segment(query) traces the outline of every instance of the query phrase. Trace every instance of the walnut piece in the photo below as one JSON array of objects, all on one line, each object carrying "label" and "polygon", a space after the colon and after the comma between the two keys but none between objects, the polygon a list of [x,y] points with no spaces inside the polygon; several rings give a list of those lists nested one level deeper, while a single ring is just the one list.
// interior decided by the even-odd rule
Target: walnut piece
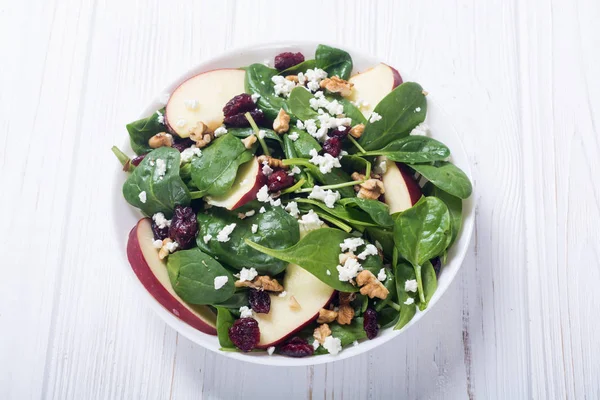
[{"label": "walnut piece", "polygon": [[360,294],[366,295],[370,298],[379,297],[377,298],[383,299],[387,298],[389,292],[387,288],[381,283],[373,273],[367,270],[363,270],[357,275],[356,280],[357,283],[360,288]]},{"label": "walnut piece", "polygon": [[373,175],[372,173],[372,178],[365,180],[365,175],[355,172],[350,176],[357,181],[366,180],[362,183],[354,186],[354,190],[358,192],[357,197],[361,198],[372,199],[378,199],[381,195],[385,193],[385,189],[383,183],[380,179],[380,175]]},{"label": "walnut piece", "polygon": [[294,310],[298,310],[302,308],[294,296],[291,296],[289,300],[290,304],[289,305],[290,309]]},{"label": "walnut piece", "polygon": [[352,88],[354,84],[340,78],[336,76],[332,76],[332,77],[324,79],[320,82],[320,87],[329,91],[333,93],[339,93],[343,96],[349,96],[352,92]]},{"label": "walnut piece", "polygon": [[364,124],[358,124],[356,125],[350,129],[349,134],[351,136],[356,139],[360,138],[364,132],[365,126]]},{"label": "walnut piece", "polygon": [[422,94],[425,96],[426,96],[430,93],[428,91],[424,90],[422,90]]},{"label": "walnut piece", "polygon": [[162,241],[162,246],[159,251],[158,256],[159,254],[159,259],[162,260],[168,256],[170,252],[168,248],[169,248],[168,244],[173,242],[173,240],[169,238],[167,238]]},{"label": "walnut piece", "polygon": [[244,145],[244,146],[246,149],[250,149],[255,142],[256,144],[257,138],[254,134],[253,134],[241,140]]},{"label": "walnut piece", "polygon": [[289,167],[284,165],[282,161],[282,160],[265,155],[258,156],[258,160],[259,164],[263,164],[266,160],[268,166],[272,168],[279,168],[286,169],[286,171]]},{"label": "walnut piece", "polygon": [[340,304],[338,311],[337,322],[341,325],[345,325],[350,324],[354,316],[354,309],[348,304]]},{"label": "walnut piece", "polygon": [[288,75],[284,78],[287,80],[297,83],[299,82],[298,76],[296,75]]},{"label": "walnut piece", "polygon": [[212,141],[214,137],[214,133],[208,131],[208,127],[202,122],[198,120],[197,125],[189,129],[190,139],[196,142],[196,147],[201,148],[205,147]]},{"label": "walnut piece", "polygon": [[262,289],[267,291],[276,292],[283,292],[283,286],[275,279],[265,275],[263,276],[257,276],[254,280],[250,281],[241,281],[239,280],[234,283],[235,287],[248,287],[256,289]]},{"label": "walnut piece", "polygon": [[276,118],[273,123],[273,129],[276,133],[281,134],[286,132],[290,129],[289,128],[290,117],[284,109],[280,109],[280,110]]},{"label": "walnut piece", "polygon": [[173,139],[172,135],[164,132],[160,132],[153,136],[148,140],[148,146],[154,149],[161,147],[172,147],[173,143]]},{"label": "walnut piece", "polygon": [[338,297],[339,295],[339,303],[340,305],[344,305],[348,304],[354,300],[356,299],[356,293],[350,292],[339,292]]},{"label": "walnut piece", "polygon": [[319,316],[317,320],[317,323],[327,323],[335,321],[337,317],[338,313],[335,311],[322,308],[319,312]]},{"label": "walnut piece", "polygon": [[331,335],[331,331],[328,325],[327,324],[323,324],[314,329],[313,336],[320,344],[324,344],[325,338]]}]

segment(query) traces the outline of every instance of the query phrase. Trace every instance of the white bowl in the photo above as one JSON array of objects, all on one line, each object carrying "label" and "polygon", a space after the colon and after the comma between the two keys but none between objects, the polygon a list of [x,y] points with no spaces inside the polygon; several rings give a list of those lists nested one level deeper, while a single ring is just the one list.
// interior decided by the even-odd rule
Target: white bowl
[{"label": "white bowl", "polygon": [[[349,346],[336,356],[324,355],[301,358],[293,358],[276,355],[269,356],[265,353],[224,352],[219,350],[220,346],[217,337],[198,331],[176,317],[158,303],[144,287],[133,272],[127,259],[126,250],[126,240],[128,233],[142,216],[140,212],[127,204],[120,191],[126,176],[115,161],[115,180],[113,190],[113,214],[115,233],[123,259],[123,267],[128,271],[136,287],[148,304],[167,324],[192,341],[223,356],[264,365],[291,366],[301,366],[325,363],[348,358],[368,351],[396,337],[415,324],[438,302],[456,275],[466,254],[474,223],[474,194],[463,202],[463,228],[448,255],[447,264],[443,266],[438,282],[438,288],[425,311],[417,313],[409,323],[400,330],[386,329],[381,331],[377,338],[363,341],[357,346]],[[273,60],[275,55],[284,51],[302,52],[307,59],[312,58],[318,43],[294,42],[264,44],[230,51],[198,65],[176,79],[151,101],[139,117],[145,117],[163,107],[164,95],[172,92],[181,82],[201,72],[221,68],[241,67],[266,60]],[[452,150],[452,161],[458,166],[471,178],[470,166],[461,141],[454,128],[435,101],[435,94],[429,94],[428,99],[428,112],[426,122],[430,127],[433,137],[445,143]],[[354,64],[354,74],[385,60],[380,60],[343,47],[351,54]],[[405,81],[413,80],[418,82],[418,76],[406,76],[400,66],[395,65]],[[127,139],[122,148],[127,154],[133,154]]]}]

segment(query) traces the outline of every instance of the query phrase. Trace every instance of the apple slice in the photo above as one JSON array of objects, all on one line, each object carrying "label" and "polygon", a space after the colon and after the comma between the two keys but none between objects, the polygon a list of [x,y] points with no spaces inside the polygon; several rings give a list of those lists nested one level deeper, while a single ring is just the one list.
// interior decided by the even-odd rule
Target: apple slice
[{"label": "apple slice", "polygon": [[184,322],[197,329],[207,334],[216,335],[216,316],[208,307],[187,304],[175,293],[168,276],[166,262],[158,258],[158,251],[153,245],[154,237],[151,226],[150,218],[142,218],[130,232],[127,247],[128,259],[134,272],[149,293],[167,310]]},{"label": "apple slice", "polygon": [[190,78],[177,87],[171,95],[166,107],[166,121],[170,130],[181,137],[189,137],[189,130],[195,126],[199,120],[204,123],[212,131],[222,125],[224,119],[223,108],[227,102],[235,96],[245,92],[244,82],[246,73],[240,69],[218,69],[199,74]]},{"label": "apple slice", "polygon": [[376,105],[389,93],[403,82],[399,72],[395,69],[385,64],[381,63],[371,68],[351,77],[348,81],[354,84],[352,93],[348,98],[353,101],[360,100],[369,103],[361,107],[361,110],[367,119],[368,119]]},{"label": "apple slice", "polygon": [[[267,314],[255,313],[254,318],[259,322],[260,338],[257,348],[266,348],[277,345],[295,333],[316,320],[320,309],[326,307],[334,296],[335,290],[324,283],[298,265],[291,264],[287,267],[283,283],[285,291],[285,296],[281,297],[276,294],[270,294],[271,300],[270,312]],[[289,307],[293,303],[292,296],[298,304],[297,308]]]},{"label": "apple slice", "polygon": [[390,214],[402,211],[412,207],[420,198],[422,194],[419,185],[404,165],[390,160],[383,156],[378,157],[378,163],[386,162],[386,171],[381,178],[385,189],[384,200],[389,207]]},{"label": "apple slice", "polygon": [[231,210],[238,208],[251,201],[256,199],[256,195],[260,188],[267,183],[267,177],[263,174],[258,161],[256,157],[240,166],[235,180],[229,192],[221,196],[207,196],[205,200],[209,204],[214,206],[221,207]]}]

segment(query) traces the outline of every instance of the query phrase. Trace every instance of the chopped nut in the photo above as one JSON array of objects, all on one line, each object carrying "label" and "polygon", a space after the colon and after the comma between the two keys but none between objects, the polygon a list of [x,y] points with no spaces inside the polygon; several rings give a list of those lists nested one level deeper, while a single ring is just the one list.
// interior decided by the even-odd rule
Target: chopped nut
[{"label": "chopped nut", "polygon": [[348,304],[354,300],[355,300],[356,296],[356,293],[348,292],[339,292],[339,304],[342,305]]},{"label": "chopped nut", "polygon": [[254,134],[253,134],[243,139],[242,138],[242,143],[243,143],[245,148],[248,149],[250,149],[255,142],[256,144],[257,138]]},{"label": "chopped nut", "polygon": [[244,219],[246,218],[246,214],[244,213],[238,213],[237,215],[239,219]]},{"label": "chopped nut", "polygon": [[332,322],[336,320],[338,314],[337,311],[329,310],[322,308],[319,312],[319,316],[317,320],[317,323],[327,323]]},{"label": "chopped nut", "polygon": [[208,131],[207,127],[202,121],[198,121],[195,127],[190,128],[189,131],[190,135],[190,139],[196,142],[195,146],[199,148],[203,148],[206,146],[212,141],[214,137],[214,133]]},{"label": "chopped nut", "polygon": [[281,159],[274,158],[270,156],[262,155],[258,157],[258,161],[261,165],[262,164],[266,161],[268,166],[272,168],[279,168],[286,169],[286,171],[289,167],[284,165]]},{"label": "chopped nut", "polygon": [[422,94],[425,96],[426,96],[430,93],[428,91],[424,90],[422,90]]},{"label": "chopped nut", "polygon": [[302,308],[294,296],[291,296],[289,301],[290,301],[289,307],[293,310],[298,310]]},{"label": "chopped nut", "polygon": [[173,139],[172,135],[164,132],[160,132],[153,136],[148,140],[148,146],[154,149],[161,147],[172,147],[173,143]]},{"label": "chopped nut", "polygon": [[364,124],[358,124],[356,125],[350,129],[349,134],[351,136],[356,139],[360,138],[364,132],[365,126]]},{"label": "chopped nut", "polygon": [[340,78],[336,76],[332,76],[332,77],[324,79],[320,82],[320,87],[329,91],[333,93],[339,93],[343,96],[349,96],[352,92],[352,88],[354,84]]},{"label": "chopped nut", "polygon": [[288,75],[284,78],[287,80],[297,83],[299,82],[299,80],[297,76],[298,75]]},{"label": "chopped nut", "polygon": [[361,181],[365,179],[366,177],[365,175],[358,172],[354,172],[351,174],[351,178],[356,181]]},{"label": "chopped nut", "polygon": [[172,239],[168,238],[167,238],[162,241],[162,246],[159,251],[158,256],[159,254],[159,259],[162,260],[168,256],[170,252],[169,251],[167,246],[168,244],[173,242]]},{"label": "chopped nut", "polygon": [[[383,183],[380,179],[380,175],[373,175],[372,173],[372,178],[367,180],[360,184],[354,186],[354,190],[358,192],[357,197],[361,198],[374,199],[378,199],[381,195],[385,193],[385,189]],[[365,179],[365,175],[357,172],[353,172],[351,176],[355,181],[360,181]]]},{"label": "chopped nut", "polygon": [[352,252],[351,251],[341,254],[339,254],[339,257],[338,257],[340,265],[342,265],[350,258],[357,259],[357,256]]},{"label": "chopped nut", "polygon": [[360,287],[360,294],[367,295],[371,298],[377,297],[381,299],[386,299],[389,293],[387,288],[381,283],[373,273],[367,270],[363,270],[358,274],[356,279],[357,283]]},{"label": "chopped nut", "polygon": [[324,344],[325,338],[331,335],[331,331],[328,325],[327,324],[323,324],[314,329],[313,336],[320,344]]},{"label": "chopped nut", "polygon": [[280,110],[276,118],[273,123],[273,129],[276,133],[281,134],[286,132],[290,129],[289,128],[290,117],[284,109],[280,109]]},{"label": "chopped nut", "polygon": [[250,281],[236,281],[234,285],[239,288],[240,287],[248,287],[256,289],[262,289],[268,291],[275,292],[279,292],[283,291],[283,287],[277,280],[265,275],[263,276],[257,276],[254,280]]},{"label": "chopped nut", "polygon": [[337,322],[341,325],[345,325],[350,324],[354,316],[354,309],[348,304],[340,304],[338,311]]}]

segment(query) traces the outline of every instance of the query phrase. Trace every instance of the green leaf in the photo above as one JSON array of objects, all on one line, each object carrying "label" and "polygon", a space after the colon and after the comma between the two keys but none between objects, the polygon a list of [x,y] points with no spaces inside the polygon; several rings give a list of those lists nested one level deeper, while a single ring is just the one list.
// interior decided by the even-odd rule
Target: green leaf
[{"label": "green leaf", "polygon": [[[163,212],[169,219],[176,205],[188,206],[191,200],[189,191],[180,176],[180,153],[175,149],[168,147],[161,147],[148,154],[129,176],[123,186],[122,192],[124,197],[129,204],[140,209],[144,214],[151,216],[156,213]],[[166,172],[162,178],[157,174],[157,160],[166,161]],[[146,201],[142,202],[139,195],[145,191]]]},{"label": "green leaf", "polygon": [[386,307],[378,312],[378,321],[381,327],[381,329],[385,329],[393,326],[397,324],[401,314],[391,307]]},{"label": "green leaf", "polygon": [[430,300],[435,292],[437,288],[437,277],[434,269],[432,263],[428,260],[423,264],[422,271],[423,290],[424,294],[425,301],[419,303],[419,309],[422,310],[426,309],[428,305]]},{"label": "green leaf", "polygon": [[359,289],[347,282],[340,281],[338,272],[336,268],[339,264],[340,244],[351,235],[339,230],[330,228],[322,228],[310,232],[296,244],[288,248],[280,249],[276,249],[263,246],[256,243],[251,240],[247,239],[246,243],[253,248],[268,255],[279,259],[289,263],[297,264],[334,289],[346,292],[355,292]]},{"label": "green leaf", "polygon": [[150,138],[160,132],[165,132],[167,127],[159,122],[159,113],[164,116],[165,110],[164,108],[145,118],[127,124],[126,127],[130,137],[130,143],[133,150],[137,155],[140,155],[148,153],[153,150],[148,144]]},{"label": "green leaf", "polygon": [[[252,127],[246,127],[244,128],[228,128],[228,133],[230,133],[234,136],[242,139],[252,135],[255,133]],[[282,138],[271,129],[261,128],[265,133],[265,138],[267,139],[274,140],[280,143],[283,143]]]},{"label": "green leaf", "polygon": [[[388,305],[390,301],[395,301],[397,298],[397,292],[395,276],[390,268],[386,268],[386,279],[383,283],[386,288],[388,289],[389,293],[386,299],[377,302],[375,306],[375,310],[379,313],[382,309]],[[377,277],[377,273],[373,273],[376,275]]]},{"label": "green leaf", "polygon": [[296,198],[295,201],[301,204],[310,204],[320,208],[327,213],[349,224],[363,226],[377,226],[377,224],[365,213],[350,207],[347,208],[340,204],[334,204],[334,208],[327,207],[323,202],[314,200],[312,199]]},{"label": "green leaf", "polygon": [[318,68],[325,70],[328,74],[328,76],[338,76],[339,78],[347,80],[351,75],[353,64],[350,54],[343,50],[324,45],[319,45],[316,50],[315,56],[317,69]]},{"label": "green leaf", "polygon": [[382,247],[384,255],[388,260],[392,258],[392,252],[394,248],[394,240],[393,231],[387,229],[376,227],[367,227],[365,231],[369,238],[373,243],[378,242]]},{"label": "green leaf", "polygon": [[238,311],[240,307],[248,305],[248,290],[241,290],[236,292],[228,299],[222,302],[217,303],[212,305],[215,307],[220,307]]},{"label": "green leaf", "polygon": [[423,189],[424,193],[428,196],[433,196],[442,200],[447,206],[449,210],[451,219],[451,238],[448,247],[452,245],[458,236],[462,226],[462,200],[455,196],[451,195],[428,182]]},{"label": "green leaf", "polygon": [[346,207],[358,207],[369,215],[376,225],[384,227],[392,227],[394,223],[393,219],[389,213],[389,207],[383,202],[376,200],[355,197],[342,199],[338,203]]},{"label": "green leaf", "polygon": [[[178,251],[168,256],[167,267],[168,273],[172,286],[176,293],[185,301],[192,304],[203,305],[222,302],[230,298],[233,294],[235,289],[234,284],[234,278],[221,264],[211,257],[196,248],[193,249]],[[215,278],[220,276],[226,276],[228,279],[227,283],[220,289],[215,289],[214,282]]]},{"label": "green leaf", "polygon": [[367,151],[380,149],[385,146],[394,141],[409,135],[413,128],[425,120],[427,109],[427,102],[422,88],[419,84],[412,82],[405,82],[396,88],[380,101],[380,103],[375,107],[374,111],[382,117],[379,121],[367,123],[364,132],[359,140],[360,145]]},{"label": "green leaf", "polygon": [[[332,171],[326,174],[322,174],[317,170],[319,173],[315,178],[324,185],[331,185],[349,182],[353,180],[350,175],[341,168],[334,168]],[[356,195],[353,186],[348,186],[336,189],[340,194],[342,198],[351,197],[355,197]]]},{"label": "green leaf", "polygon": [[309,69],[314,69],[316,66],[316,60],[312,59],[308,59],[310,60],[305,60],[305,61],[280,72],[279,74],[284,76],[291,75],[296,75],[301,72],[304,73]]},{"label": "green leaf", "polygon": [[240,165],[251,160],[253,156],[252,152],[246,150],[240,139],[231,134],[227,134],[215,140],[213,144],[204,149],[200,157],[194,157],[192,161],[192,180],[194,184],[203,195],[209,195],[218,196],[223,195],[228,192],[235,180]]},{"label": "green leaf", "polygon": [[291,92],[288,101],[288,106],[290,113],[300,120],[317,119],[318,115],[319,115],[317,111],[313,109],[310,105],[310,99],[313,99],[314,97],[308,90],[303,87],[295,87]]},{"label": "green leaf", "polygon": [[[275,275],[285,270],[287,264],[277,258],[256,250],[247,244],[243,239],[248,239],[254,242],[270,246],[275,249],[284,249],[297,243],[299,239],[299,228],[297,220],[280,207],[265,206],[266,212],[262,213],[256,212],[253,216],[239,219],[235,213],[228,212],[227,210],[214,207],[197,215],[199,230],[197,238],[197,244],[200,249],[235,269],[240,270],[244,267],[254,268],[261,274]],[[237,225],[230,235],[230,239],[225,242],[219,242],[216,237],[224,227],[234,223]],[[257,232],[252,234],[252,227],[255,223],[258,227]],[[213,236],[207,243],[203,242],[206,235]]]},{"label": "green leaf", "polygon": [[394,328],[395,330],[399,330],[407,324],[413,318],[416,313],[416,303],[414,303],[409,305],[405,304],[406,300],[411,296],[405,290],[405,281],[416,279],[414,270],[407,262],[402,262],[397,264],[395,269],[396,283],[396,288],[398,296],[398,302],[400,306],[399,318]]},{"label": "green leaf", "polygon": [[[338,101],[338,102],[342,104],[344,108],[344,113],[346,117],[351,118],[353,126],[359,124],[367,124],[367,120],[362,112],[349,100],[345,98],[341,97],[335,97]],[[333,99],[329,97],[331,96],[326,96],[330,102]]]},{"label": "green leaf", "polygon": [[460,169],[451,163],[449,162],[439,162],[434,165],[424,164],[409,164],[409,166],[424,177],[434,185],[446,192],[461,199],[466,199],[472,194],[472,185],[466,174]]},{"label": "green leaf", "polygon": [[245,83],[245,89],[247,93],[251,94],[255,93],[261,95],[257,102],[258,107],[262,110],[267,118],[271,120],[275,119],[281,108],[285,108],[285,99],[275,95],[273,89],[273,84],[271,80],[273,76],[278,75],[278,70],[267,67],[263,64],[256,63],[251,65],[246,68]]},{"label": "green leaf", "polygon": [[298,133],[298,139],[292,142],[297,157],[311,159],[310,151],[314,149],[319,153],[322,149],[322,148],[318,141],[305,131],[295,127],[290,127],[289,133]]},{"label": "green leaf", "polygon": [[217,334],[220,345],[223,348],[235,348],[235,346],[229,337],[229,329],[233,324],[235,320],[231,313],[225,308],[221,307],[217,307]]},{"label": "green leaf", "polygon": [[450,156],[450,150],[442,143],[434,139],[423,136],[414,135],[405,137],[394,141],[381,149],[367,152],[366,155],[370,156],[377,155],[382,155],[396,162],[411,163],[416,163],[438,161],[444,160]]}]

